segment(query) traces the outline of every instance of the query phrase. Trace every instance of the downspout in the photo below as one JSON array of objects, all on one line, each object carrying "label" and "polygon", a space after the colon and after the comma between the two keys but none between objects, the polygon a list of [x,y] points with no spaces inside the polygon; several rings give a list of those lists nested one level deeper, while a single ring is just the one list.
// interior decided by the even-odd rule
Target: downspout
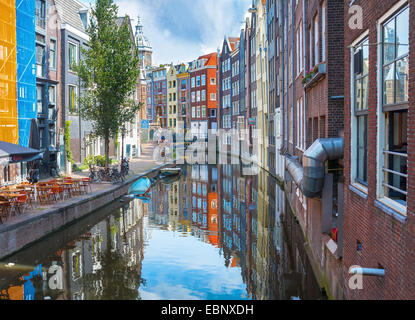
[{"label": "downspout", "polygon": [[[306,14],[306,0],[303,0],[303,32],[302,36],[303,44],[303,75],[305,78],[306,62],[306,50],[307,46],[306,41],[306,23],[307,19]],[[306,114],[307,106],[307,91],[304,90],[303,109],[303,119],[300,120],[304,122],[303,125],[303,137],[307,136],[305,132],[307,127],[307,112]]]},{"label": "downspout", "polygon": [[311,198],[317,197],[320,195],[324,185],[324,181],[326,170],[326,161],[340,159],[344,156],[344,138],[330,138],[326,139],[317,139],[307,151],[303,154],[303,168],[297,160],[292,157],[286,157],[286,168],[289,173],[296,184],[305,196]]},{"label": "downspout", "polygon": [[295,31],[294,20],[294,0],[291,0],[291,25],[292,47],[292,53],[291,51],[292,59],[292,92],[292,129],[293,133],[292,150],[292,155],[294,156],[295,154],[296,136],[295,132],[296,128],[296,121],[295,115],[296,117],[295,106],[295,63],[296,65],[295,58],[295,51],[294,53],[295,45],[295,34],[294,29]]},{"label": "downspout", "polygon": [[[278,48],[281,48],[281,65],[280,70],[282,70],[281,78],[280,93],[281,101],[282,99],[280,106],[281,114],[280,116],[282,120],[282,144],[279,150],[280,154],[284,153],[286,148],[285,139],[285,119],[284,104],[285,100],[284,96],[285,80],[284,82],[285,74],[284,56],[285,50],[285,45],[283,40],[282,38],[280,47]],[[281,21],[280,26],[280,40],[282,36],[283,38],[284,28],[284,0],[280,0],[280,17]]]}]

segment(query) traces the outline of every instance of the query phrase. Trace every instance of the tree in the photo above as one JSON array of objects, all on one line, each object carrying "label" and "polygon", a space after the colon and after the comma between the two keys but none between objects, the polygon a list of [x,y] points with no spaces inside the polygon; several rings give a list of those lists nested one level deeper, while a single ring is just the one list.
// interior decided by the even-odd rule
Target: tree
[{"label": "tree", "polygon": [[128,26],[125,22],[118,28],[116,22],[118,7],[110,0],[96,0],[95,6],[92,11],[87,32],[90,38],[88,50],[83,50],[84,58],[76,68],[82,86],[85,90],[83,95],[79,98],[80,114],[86,120],[91,121],[94,135],[104,139],[105,147],[105,164],[108,168],[109,160],[109,142],[127,122],[131,122],[141,105],[135,102],[133,97],[140,71],[138,51],[130,37]]}]

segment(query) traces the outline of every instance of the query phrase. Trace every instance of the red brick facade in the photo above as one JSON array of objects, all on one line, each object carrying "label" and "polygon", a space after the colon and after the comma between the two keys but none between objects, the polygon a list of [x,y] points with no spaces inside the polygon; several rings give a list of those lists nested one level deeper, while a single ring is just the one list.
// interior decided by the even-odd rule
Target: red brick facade
[{"label": "red brick facade", "polygon": [[[349,13],[349,1],[345,1],[344,7],[345,43],[345,71],[344,86],[345,90],[344,105],[344,135],[345,141],[344,174],[345,181],[344,196],[344,253],[343,257],[344,265],[345,290],[348,299],[415,299],[415,199],[412,195],[415,191],[415,113],[414,109],[415,99],[414,91],[415,81],[413,75],[415,71],[415,62],[409,58],[409,102],[407,132],[408,147],[407,214],[406,218],[393,210],[379,204],[377,200],[377,183],[379,183],[377,175],[378,147],[378,94],[382,89],[378,87],[378,78],[381,68],[378,64],[378,51],[380,47],[378,35],[378,20],[400,2],[403,6],[409,4],[409,56],[415,53],[415,1],[409,0],[406,4],[395,0],[374,1],[370,0],[354,1],[353,5],[361,5],[363,16],[363,25],[361,29],[352,29],[349,24],[355,16]],[[351,142],[352,137],[351,126],[352,117],[351,112],[351,63],[352,59],[349,47],[360,35],[368,31],[369,44],[369,76],[368,99],[368,123],[367,192],[359,192],[351,186],[353,182],[351,178],[351,148],[355,147]],[[370,268],[385,268],[385,277],[363,276],[363,289],[351,289],[348,284],[350,277],[348,270],[353,265]],[[357,251],[357,242],[361,243],[361,250]],[[394,16],[394,10],[389,15]],[[398,5],[397,10],[402,7]]]}]

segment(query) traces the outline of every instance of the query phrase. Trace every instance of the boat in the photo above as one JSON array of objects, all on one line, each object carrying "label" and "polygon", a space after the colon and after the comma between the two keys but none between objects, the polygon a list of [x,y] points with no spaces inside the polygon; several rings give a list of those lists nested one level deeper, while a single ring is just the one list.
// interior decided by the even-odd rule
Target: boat
[{"label": "boat", "polygon": [[136,196],[146,195],[149,191],[152,185],[151,180],[147,177],[143,177],[139,179],[130,187],[130,188],[128,192],[129,194],[133,194]]},{"label": "boat", "polygon": [[161,177],[161,182],[166,185],[169,185],[177,181],[179,181],[180,177],[179,175],[167,175],[169,176],[165,176]]},{"label": "boat", "polygon": [[161,169],[160,170],[161,174],[165,176],[171,176],[178,175],[181,171],[181,169],[179,168],[163,168]]}]

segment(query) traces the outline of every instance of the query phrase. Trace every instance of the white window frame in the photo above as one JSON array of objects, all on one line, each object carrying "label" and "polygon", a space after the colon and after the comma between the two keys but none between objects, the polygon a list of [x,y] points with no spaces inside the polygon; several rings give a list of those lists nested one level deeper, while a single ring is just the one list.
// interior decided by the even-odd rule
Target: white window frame
[{"label": "white window frame", "polygon": [[387,12],[382,17],[378,19],[377,24],[377,84],[378,89],[377,91],[378,95],[377,100],[377,129],[378,127],[377,136],[377,166],[376,170],[377,174],[376,178],[376,197],[378,201],[395,211],[404,216],[407,214],[407,207],[400,204],[384,195],[383,180],[384,174],[382,169],[384,166],[384,160],[383,151],[385,148],[385,116],[383,110],[383,90],[381,90],[383,83],[381,68],[383,67],[382,60],[383,56],[382,47],[382,40],[383,31],[382,33],[383,24],[409,3],[407,0],[400,0]]},{"label": "white window frame", "polygon": [[357,151],[355,147],[357,144],[357,121],[355,113],[355,91],[354,60],[355,46],[359,44],[366,39],[369,35],[369,30],[366,30],[353,41],[350,47],[350,97],[351,127],[350,142],[351,147],[350,154],[351,158],[350,169],[350,179],[352,185],[367,195],[368,191],[367,186],[361,184],[356,181],[357,175]]}]

